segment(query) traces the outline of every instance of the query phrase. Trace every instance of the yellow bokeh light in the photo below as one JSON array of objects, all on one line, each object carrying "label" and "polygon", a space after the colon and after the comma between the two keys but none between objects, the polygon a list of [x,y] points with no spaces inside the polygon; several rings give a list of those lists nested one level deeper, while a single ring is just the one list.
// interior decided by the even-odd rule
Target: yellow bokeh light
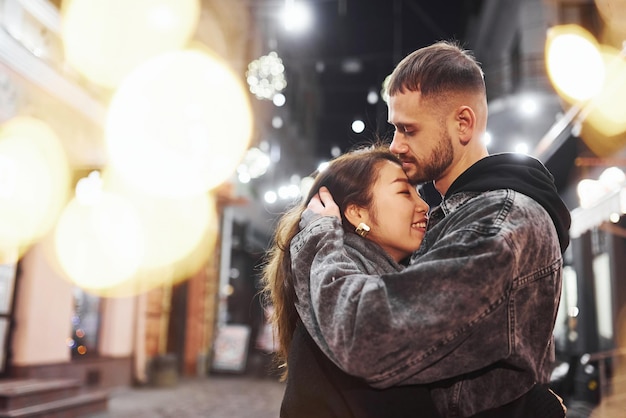
[{"label": "yellow bokeh light", "polygon": [[186,257],[200,242],[207,229],[210,210],[209,201],[207,195],[196,195],[198,196],[177,199],[167,198],[144,197],[140,199],[135,199],[135,204],[138,208],[144,232],[144,238],[146,249],[142,264],[142,267],[147,269],[163,267],[176,262]]},{"label": "yellow bokeh light", "polygon": [[607,157],[614,156],[616,152],[623,150],[626,145],[626,131],[612,136],[608,136],[599,131],[597,124],[591,123],[588,117],[582,125],[580,136],[588,147],[596,156],[603,157]]},{"label": "yellow bokeh light", "polygon": [[141,263],[144,250],[140,222],[135,208],[123,198],[115,194],[102,191],[98,199],[89,204],[82,203],[76,198],[69,202],[62,214],[56,227],[54,243],[59,264],[69,279],[83,289],[96,291],[113,287],[131,278],[137,271]]},{"label": "yellow bokeh light", "polygon": [[620,51],[612,47],[604,46],[601,50],[606,69],[606,74],[605,81],[600,92],[594,97],[591,106],[591,112],[586,116],[586,121],[594,126],[596,130],[604,136],[611,137],[626,131],[626,60],[624,56],[620,55]]},{"label": "yellow bokeh light", "polygon": [[146,62],[126,78],[116,92],[111,102],[106,124],[106,138],[111,165],[136,187],[155,195],[179,197],[204,193],[227,179],[235,170],[249,145],[252,129],[252,117],[249,100],[240,80],[220,61],[209,55],[196,50],[185,50],[162,54]]},{"label": "yellow bokeh light", "polygon": [[66,157],[61,143],[55,133],[46,123],[32,117],[16,117],[0,126],[0,251],[24,250],[51,229],[68,197],[70,172]]},{"label": "yellow bokeh light", "polygon": [[209,263],[209,258],[215,258],[214,253],[218,226],[214,211],[212,211],[209,217],[212,221],[208,223],[208,228],[202,236],[201,240],[195,247],[192,252],[188,254],[183,258],[174,263],[160,267],[150,268],[143,268],[138,274],[133,277],[133,280],[124,282],[113,288],[107,289],[99,294],[109,297],[124,297],[146,292],[160,286],[172,286],[193,276]]},{"label": "yellow bokeh light", "polygon": [[[133,187],[123,180],[116,171],[109,168],[103,174],[102,188],[104,195],[115,196],[121,199],[132,208],[140,233],[137,239],[141,242],[139,246],[142,250],[141,257],[125,279],[118,273],[119,281],[103,280],[100,286],[93,283],[82,283],[81,287],[92,293],[107,297],[124,297],[146,292],[162,285],[172,285],[191,276],[204,266],[211,255],[217,238],[218,220],[215,201],[211,194],[199,195],[175,199],[148,195]],[[94,202],[94,192],[84,193],[90,199],[76,199],[79,201]],[[110,239],[105,245],[118,245]],[[132,232],[127,239],[133,241],[135,236]],[[119,250],[112,248],[104,251],[110,253]],[[69,270],[62,267],[63,272]],[[86,180],[92,177],[92,173]]]},{"label": "yellow bokeh light", "polygon": [[599,92],[604,82],[605,72],[603,60],[594,37],[582,28],[576,25],[565,25],[549,28],[546,44],[546,62],[548,74],[552,83],[559,94],[567,100],[576,102],[588,100]]},{"label": "yellow bokeh light", "polygon": [[213,253],[217,236],[217,223],[213,223],[214,228],[209,228],[193,251],[184,258],[174,263],[155,268],[145,268],[141,267],[132,277],[127,280],[117,283],[107,287],[84,289],[91,293],[105,297],[126,297],[144,293],[161,286],[172,286],[189,278],[208,264],[209,257],[213,257]]},{"label": "yellow bokeh light", "polygon": [[69,63],[85,76],[93,82],[109,88],[116,87],[126,75],[144,61],[160,53],[184,47],[196,29],[200,13],[200,2],[196,0],[64,0],[61,8],[62,18],[62,36],[66,57]]}]

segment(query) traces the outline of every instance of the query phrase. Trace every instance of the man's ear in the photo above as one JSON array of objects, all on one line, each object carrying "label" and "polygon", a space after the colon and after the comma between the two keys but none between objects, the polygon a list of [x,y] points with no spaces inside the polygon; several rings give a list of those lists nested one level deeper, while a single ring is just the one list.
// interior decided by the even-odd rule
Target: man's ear
[{"label": "man's ear", "polygon": [[346,209],[344,214],[346,218],[351,224],[355,226],[359,225],[359,223],[364,222],[365,218],[365,210],[362,208],[354,204],[349,204]]},{"label": "man's ear", "polygon": [[471,140],[477,122],[476,115],[474,111],[471,107],[465,105],[458,108],[456,119],[459,139],[464,146]]}]

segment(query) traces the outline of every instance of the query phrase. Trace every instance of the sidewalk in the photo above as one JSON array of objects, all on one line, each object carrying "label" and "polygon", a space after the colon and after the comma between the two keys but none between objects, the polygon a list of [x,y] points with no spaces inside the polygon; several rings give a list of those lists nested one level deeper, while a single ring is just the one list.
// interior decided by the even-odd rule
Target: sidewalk
[{"label": "sidewalk", "polygon": [[194,418],[199,417],[222,418],[278,418],[284,387],[275,377],[263,377],[210,375],[204,378],[184,379],[172,387],[161,388],[151,387],[131,388],[115,391],[110,395],[107,414],[98,414],[97,418]]},{"label": "sidewalk", "polygon": [[[119,389],[110,394],[107,412],[90,418],[197,418],[201,417],[214,418],[278,418],[280,406],[285,386],[279,382],[277,377],[258,377],[246,375],[210,375],[204,378],[183,379],[173,387],[142,387]],[[611,397],[602,405],[597,407],[581,402],[568,403],[568,418],[626,418],[626,395],[619,394]]]}]

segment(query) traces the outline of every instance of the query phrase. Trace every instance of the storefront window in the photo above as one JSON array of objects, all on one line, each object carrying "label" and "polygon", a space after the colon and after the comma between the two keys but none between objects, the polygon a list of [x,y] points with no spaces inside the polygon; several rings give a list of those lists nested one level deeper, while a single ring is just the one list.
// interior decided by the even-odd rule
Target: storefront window
[{"label": "storefront window", "polygon": [[613,339],[613,316],[612,293],[611,283],[610,258],[608,253],[602,253],[593,258],[593,266],[596,302],[597,310],[597,325],[602,349],[610,349],[610,343]]},{"label": "storefront window", "polygon": [[569,265],[565,265],[563,269],[563,277],[561,298],[554,331],[557,352],[561,353],[568,352],[568,347],[576,343],[578,336],[577,324],[579,312],[578,301],[577,275],[575,269]]},{"label": "storefront window", "polygon": [[9,261],[4,257],[0,256],[0,373],[5,372],[6,362],[6,356],[7,340],[9,333],[9,326],[11,319],[13,307],[12,306],[16,273],[17,266],[16,262]]},{"label": "storefront window", "polygon": [[101,314],[100,309],[100,298],[85,292],[77,286],[74,290],[74,311],[72,316],[71,335],[68,341],[72,354],[72,358],[90,357],[97,354],[98,340]]}]

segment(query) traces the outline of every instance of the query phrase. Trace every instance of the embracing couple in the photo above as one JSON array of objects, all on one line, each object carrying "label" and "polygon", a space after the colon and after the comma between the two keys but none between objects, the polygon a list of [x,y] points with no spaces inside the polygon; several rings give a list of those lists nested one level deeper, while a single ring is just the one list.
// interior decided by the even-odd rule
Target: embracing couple
[{"label": "embracing couple", "polygon": [[[482,140],[487,124],[487,103],[483,71],[470,52],[453,43],[439,42],[409,54],[393,71],[388,87],[389,101],[388,121],[395,129],[391,146],[357,150],[338,157],[319,175],[305,200],[280,218],[264,272],[265,291],[274,308],[273,321],[280,346],[277,355],[284,369],[286,388],[281,410],[282,418],[331,417],[565,417],[565,405],[547,386],[554,358],[553,329],[560,299],[563,262],[562,255],[569,243],[570,214],[557,192],[551,175],[537,159],[519,154],[489,154]],[[418,185],[432,181],[443,200],[431,209],[415,190]]]}]

